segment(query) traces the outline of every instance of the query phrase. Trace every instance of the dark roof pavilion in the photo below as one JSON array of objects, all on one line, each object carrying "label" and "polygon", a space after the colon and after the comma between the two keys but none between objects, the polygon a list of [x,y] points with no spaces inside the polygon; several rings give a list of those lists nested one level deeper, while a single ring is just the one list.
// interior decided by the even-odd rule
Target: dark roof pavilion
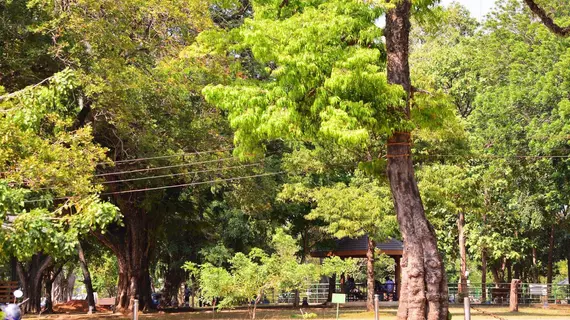
[{"label": "dark roof pavilion", "polygon": [[[341,257],[366,258],[367,245],[368,241],[368,235],[356,238],[345,238],[334,241],[336,242],[329,248],[321,248],[311,252],[311,256],[316,257],[338,256]],[[403,244],[401,241],[394,239],[390,239],[389,241],[381,243],[377,243],[376,246],[381,252],[389,256],[403,256]]]}]

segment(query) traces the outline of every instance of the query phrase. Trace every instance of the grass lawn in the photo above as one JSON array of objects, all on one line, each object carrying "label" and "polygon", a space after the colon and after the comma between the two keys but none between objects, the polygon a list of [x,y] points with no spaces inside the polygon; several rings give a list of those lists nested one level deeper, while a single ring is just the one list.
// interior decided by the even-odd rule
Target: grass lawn
[{"label": "grass lawn", "polygon": [[[497,320],[493,315],[498,316],[507,320],[557,320],[570,319],[570,306],[552,306],[548,309],[544,309],[540,307],[521,307],[519,313],[509,313],[508,308],[502,307],[492,307],[486,306],[480,308],[483,312],[472,310],[472,320]],[[141,314],[138,319],[143,320],[202,320],[249,319],[247,310],[228,310],[214,313],[210,311],[196,312],[166,313],[159,313]],[[76,320],[116,320],[131,319],[118,314],[102,313],[93,315],[75,314],[55,314],[40,316],[31,315],[25,317],[25,319]],[[302,319],[300,310],[290,309],[260,309],[257,313],[256,319],[262,320],[267,319]],[[360,309],[340,309],[340,318],[344,320],[351,320],[374,319],[374,314],[371,312],[364,312]],[[304,309],[304,312],[314,313],[317,315],[316,319],[335,319],[336,314],[336,310],[332,308],[316,308],[312,309]],[[396,308],[382,308],[380,311],[380,320],[396,320]],[[450,309],[453,315],[453,320],[464,320],[463,309],[458,307],[454,307]]]}]

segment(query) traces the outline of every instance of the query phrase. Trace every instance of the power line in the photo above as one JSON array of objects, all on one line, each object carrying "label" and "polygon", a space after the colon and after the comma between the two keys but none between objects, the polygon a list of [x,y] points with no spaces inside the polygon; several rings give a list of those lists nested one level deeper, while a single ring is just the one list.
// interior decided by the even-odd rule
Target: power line
[{"label": "power line", "polygon": [[[109,184],[128,182],[134,181],[149,180],[154,179],[171,177],[188,175],[200,173],[212,172],[228,170],[242,168],[257,166],[264,162],[257,162],[255,163],[226,167],[210,169],[179,173],[175,173],[162,175],[152,176],[146,176],[126,179],[105,181],[97,183],[91,183],[91,185],[95,185],[100,184],[104,185]],[[38,188],[37,190],[50,190],[56,187],[51,186],[47,187]]]},{"label": "power line", "polygon": [[210,160],[186,163],[175,165],[156,167],[145,168],[132,170],[123,171],[115,172],[111,172],[99,174],[94,175],[94,177],[102,177],[114,175],[118,175],[132,173],[151,171],[154,171],[164,169],[176,168],[201,164],[220,162],[232,160],[238,158],[232,157]]},{"label": "power line", "polygon": [[[155,187],[147,188],[135,189],[119,191],[103,193],[99,195],[101,196],[141,192],[174,188],[184,187],[198,185],[216,183],[241,180],[252,178],[268,176],[272,176],[279,175],[285,173],[285,171],[280,171],[278,172],[274,172],[254,175],[234,177],[215,180],[203,181],[188,183]],[[44,201],[47,201],[47,199],[34,199],[32,200],[25,200],[24,203],[32,203]],[[66,196],[50,199],[51,200],[66,200],[72,198],[72,196]]]},{"label": "power line", "polygon": [[162,175],[154,176],[149,176],[134,178],[118,180],[104,181],[99,184],[110,184],[126,182],[145,180],[155,179],[178,176],[182,176],[200,173],[212,172],[228,170],[242,168],[257,166],[264,162],[258,162],[256,163],[241,165],[226,167],[211,169],[195,171],[188,172]]},{"label": "power line", "polygon": [[100,162],[96,164],[98,165],[113,164],[120,164],[132,162],[136,162],[143,161],[159,159],[165,159],[177,157],[182,157],[192,155],[196,155],[209,154],[213,153],[230,151],[234,149],[235,148],[230,148],[228,149],[212,150],[204,151],[200,151],[188,153],[184,153],[171,155],[158,156],[129,159],[113,161]]},{"label": "power line", "polygon": [[157,187],[128,190],[113,192],[106,193],[102,193],[101,196],[130,193],[158,190],[165,189],[190,186],[205,184],[222,182],[229,181],[241,180],[245,179],[267,176],[272,176],[282,174],[286,171],[281,171],[279,172],[275,172],[255,175],[229,178],[199,182],[189,183],[174,185],[163,186]]},{"label": "power line", "polygon": [[[233,150],[235,148],[231,148],[227,149],[212,150],[204,151],[200,151],[189,153],[184,153],[173,155],[168,155],[148,157],[113,161],[102,162],[96,163],[97,166],[101,165],[110,164],[121,164],[133,162],[137,162],[149,160],[160,159],[165,159],[177,157],[183,157],[193,155],[199,155],[210,154],[220,152],[224,152]],[[1,174],[6,174],[12,171],[4,171],[0,173]]]}]

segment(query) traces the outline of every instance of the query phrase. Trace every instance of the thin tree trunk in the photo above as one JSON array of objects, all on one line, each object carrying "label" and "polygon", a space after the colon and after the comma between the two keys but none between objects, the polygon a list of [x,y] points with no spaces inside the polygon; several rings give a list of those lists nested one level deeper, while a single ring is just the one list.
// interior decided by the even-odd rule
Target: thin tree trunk
[{"label": "thin tree trunk", "polygon": [[532,259],[533,273],[532,271],[533,281],[534,283],[538,283],[539,276],[539,272],[537,264],[537,254],[536,249],[534,246],[532,249]]},{"label": "thin tree trunk", "polygon": [[18,281],[18,277],[17,266],[18,262],[16,258],[15,257],[11,257],[10,260],[10,268],[11,272],[10,279],[12,281]]},{"label": "thin tree trunk", "polygon": [[95,303],[94,292],[92,283],[91,276],[85,256],[80,241],[77,245],[77,250],[81,269],[82,269],[83,278],[83,282],[85,286],[87,295],[86,299],[87,299],[89,310],[88,312],[96,312],[96,307]]},{"label": "thin tree trunk", "polygon": [[255,320],[256,316],[256,308],[258,304],[262,297],[263,293],[263,291],[259,293],[254,301],[254,305],[252,315],[252,319]]},{"label": "thin tree trunk", "polygon": [[[567,278],[570,284],[570,243],[567,247],[566,253],[567,257],[567,272],[568,270]],[[570,290],[570,286],[569,287],[569,292]]]},{"label": "thin tree trunk", "polygon": [[45,309],[43,313],[53,313],[53,299],[52,294],[53,284],[56,279],[62,270],[63,269],[63,265],[62,264],[59,268],[55,269],[52,267],[50,271],[48,271],[45,277],[45,292],[46,298]]},{"label": "thin tree trunk", "polygon": [[45,302],[45,309],[42,313],[53,313],[53,304],[51,292],[52,292],[53,285],[53,281],[50,281],[50,279],[46,279],[45,282],[45,295],[46,293]]},{"label": "thin tree trunk", "polygon": [[[332,294],[335,292],[336,288],[336,274],[333,274],[329,279],[329,289],[327,298],[327,302],[332,302]],[[569,255],[569,265],[570,263],[570,254]],[[570,251],[568,252],[570,253]]]},{"label": "thin tree trunk", "polygon": [[465,297],[469,295],[467,285],[467,279],[466,274],[467,270],[466,253],[466,242],[464,229],[465,223],[465,216],[463,211],[460,211],[457,223],[458,228],[460,256],[460,288],[459,293],[461,298]]},{"label": "thin tree trunk", "polygon": [[375,244],[373,240],[368,236],[367,251],[366,255],[367,261],[367,303],[366,303],[368,311],[374,311],[374,254]]},{"label": "thin tree trunk", "polygon": [[481,266],[482,274],[482,282],[481,286],[482,294],[482,300],[483,302],[487,301],[486,283],[487,281],[487,255],[486,250],[484,247],[482,250],[482,268]]},{"label": "thin tree trunk", "polygon": [[548,259],[547,272],[547,284],[552,284],[553,276],[553,260],[554,242],[555,230],[555,226],[556,225],[552,224],[549,237]]},{"label": "thin tree trunk", "polygon": [[[434,230],[427,220],[415,178],[411,155],[411,145],[410,132],[395,132],[388,140],[387,156],[388,160],[387,171],[401,233],[404,240],[404,253],[402,267],[402,289],[398,311],[398,320],[421,320],[426,319],[426,314],[428,320],[442,320],[447,319],[448,313],[447,306],[448,302],[447,289],[442,260],[437,249],[437,244]],[[392,8],[387,12],[385,33],[387,56],[387,75],[389,84],[401,85],[407,94],[405,107],[394,106],[393,110],[402,112],[401,116],[409,118],[410,114],[409,100],[412,89],[409,68],[409,40],[411,0],[401,0],[390,4]]]}]

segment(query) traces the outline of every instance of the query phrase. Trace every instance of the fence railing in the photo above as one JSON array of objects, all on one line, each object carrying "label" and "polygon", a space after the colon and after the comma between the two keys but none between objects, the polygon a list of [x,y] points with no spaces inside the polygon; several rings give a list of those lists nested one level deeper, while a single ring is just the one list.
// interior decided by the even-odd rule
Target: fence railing
[{"label": "fence railing", "polygon": [[[523,304],[546,303],[570,304],[570,285],[526,283],[521,283],[518,288],[517,293],[519,297],[519,303]],[[484,288],[481,283],[469,283],[467,289],[469,298],[472,303],[489,304],[508,304],[510,296],[510,283],[490,284],[486,284]],[[455,284],[448,285],[449,299],[451,303],[463,303],[462,296],[466,296],[466,293],[462,295],[459,292],[459,285]],[[485,300],[483,300],[483,292],[485,292]]]},{"label": "fence railing", "polygon": [[[468,283],[467,292],[463,294],[459,294],[459,285],[455,284],[448,285],[449,303],[463,303],[463,296],[469,296],[471,303],[476,304],[485,304],[504,305],[509,304],[510,292],[511,283],[501,283],[499,284],[487,283],[484,288],[481,283]],[[517,291],[519,304],[553,303],[551,304],[570,304],[570,285],[521,283]],[[327,302],[329,294],[329,283],[313,283],[303,290],[299,290],[299,301],[302,303],[304,299],[310,304],[321,304]],[[286,292],[268,291],[261,303],[278,304],[293,304],[295,297],[295,292]],[[366,298],[366,284],[356,283],[356,287],[362,295],[354,296],[347,301],[364,301]],[[341,292],[340,284],[337,283],[335,292]],[[485,292],[485,300],[483,300],[483,292]]]}]

